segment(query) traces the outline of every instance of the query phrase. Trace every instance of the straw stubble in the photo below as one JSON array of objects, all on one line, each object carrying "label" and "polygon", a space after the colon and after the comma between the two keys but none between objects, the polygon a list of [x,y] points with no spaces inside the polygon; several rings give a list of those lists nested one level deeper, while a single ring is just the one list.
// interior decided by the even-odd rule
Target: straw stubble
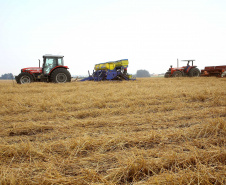
[{"label": "straw stubble", "polygon": [[0,184],[225,184],[226,170],[225,164],[226,158],[225,142],[226,134],[226,94],[225,90],[226,84],[226,78],[175,78],[170,79],[156,78],[147,78],[129,82],[77,82],[64,84],[36,83],[21,85],[13,85],[8,81],[0,81],[0,127]]}]

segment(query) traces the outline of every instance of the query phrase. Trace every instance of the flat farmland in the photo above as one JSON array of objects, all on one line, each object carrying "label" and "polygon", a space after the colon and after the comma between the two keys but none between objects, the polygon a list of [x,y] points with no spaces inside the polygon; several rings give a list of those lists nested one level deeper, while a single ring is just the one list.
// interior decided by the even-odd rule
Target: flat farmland
[{"label": "flat farmland", "polygon": [[134,81],[112,82],[73,82],[64,84],[38,83],[19,85],[12,81],[0,81],[0,184],[88,184],[131,184],[135,185],[140,184],[226,184],[226,78],[203,78],[145,78]]}]

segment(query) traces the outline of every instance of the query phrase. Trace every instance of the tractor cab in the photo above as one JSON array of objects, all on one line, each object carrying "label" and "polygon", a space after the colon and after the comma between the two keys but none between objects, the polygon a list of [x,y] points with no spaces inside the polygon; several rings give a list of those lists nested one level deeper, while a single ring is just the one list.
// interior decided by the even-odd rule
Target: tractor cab
[{"label": "tractor cab", "polygon": [[190,66],[190,62],[192,67],[195,60],[183,60],[181,61],[187,62],[187,66]]},{"label": "tractor cab", "polygon": [[57,67],[62,66],[64,66],[63,57],[65,56],[57,55],[44,55],[43,58],[43,65],[42,72],[45,76],[49,75],[50,72]]},{"label": "tractor cab", "polygon": [[[193,65],[195,60],[182,60],[180,61],[187,62],[187,66],[193,66],[196,67],[196,66]],[[191,62],[191,65],[190,64]]]},{"label": "tractor cab", "polygon": [[[182,60],[183,62],[187,62],[187,65],[182,67],[182,69],[185,74],[188,73],[191,68],[197,67],[198,66],[193,66],[193,64],[195,60]],[[191,66],[190,64],[191,62]]]}]

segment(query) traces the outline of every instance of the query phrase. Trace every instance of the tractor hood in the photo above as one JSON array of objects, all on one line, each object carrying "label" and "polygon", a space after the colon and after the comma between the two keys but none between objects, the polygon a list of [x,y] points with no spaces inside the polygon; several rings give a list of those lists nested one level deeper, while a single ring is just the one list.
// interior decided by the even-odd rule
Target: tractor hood
[{"label": "tractor hood", "polygon": [[25,72],[36,73],[42,73],[42,68],[36,67],[27,67],[29,68],[25,68],[21,69],[21,72]]},{"label": "tractor hood", "polygon": [[177,67],[179,68],[175,67],[173,68],[171,67],[170,66],[169,71],[173,70],[174,71],[184,69],[183,67]]},{"label": "tractor hood", "polygon": [[175,70],[181,70],[185,68],[186,67],[178,67],[174,68],[171,69]]}]

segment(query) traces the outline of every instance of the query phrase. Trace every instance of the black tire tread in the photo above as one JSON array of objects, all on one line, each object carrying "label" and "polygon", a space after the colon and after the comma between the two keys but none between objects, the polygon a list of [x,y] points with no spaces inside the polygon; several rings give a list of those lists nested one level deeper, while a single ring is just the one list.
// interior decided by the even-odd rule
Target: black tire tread
[{"label": "black tire tread", "polygon": [[[175,71],[172,75],[172,77],[182,77],[183,76],[182,72],[178,71]],[[180,76],[177,76],[178,73]]]},{"label": "black tire tread", "polygon": [[59,68],[55,69],[51,74],[50,77],[50,82],[57,83],[56,79],[56,75],[59,73],[64,73],[67,77],[67,78],[66,82],[70,82],[71,80],[71,75],[69,71],[67,69],[63,68]]},{"label": "black tire tread", "polygon": [[16,81],[18,84],[21,84],[21,80],[20,82],[21,77],[25,76],[25,75],[29,77],[31,82],[34,82],[34,78],[30,73],[24,72],[22,72],[17,76]]},{"label": "black tire tread", "polygon": [[166,72],[164,76],[165,78],[169,78],[171,73],[172,72]]},{"label": "black tire tread", "polygon": [[195,77],[201,76],[200,75],[200,70],[197,68],[193,68],[189,70],[191,71],[188,72],[189,77],[194,77],[193,72],[194,73],[195,72],[199,74],[196,76]]}]

